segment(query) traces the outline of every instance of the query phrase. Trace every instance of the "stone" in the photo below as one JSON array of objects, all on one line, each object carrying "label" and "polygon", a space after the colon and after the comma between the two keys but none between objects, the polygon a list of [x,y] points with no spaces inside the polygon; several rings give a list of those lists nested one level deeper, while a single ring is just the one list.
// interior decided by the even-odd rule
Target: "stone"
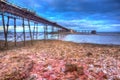
[{"label": "stone", "polygon": [[70,72],[77,71],[77,65],[68,63],[66,64],[65,65],[65,72]]}]

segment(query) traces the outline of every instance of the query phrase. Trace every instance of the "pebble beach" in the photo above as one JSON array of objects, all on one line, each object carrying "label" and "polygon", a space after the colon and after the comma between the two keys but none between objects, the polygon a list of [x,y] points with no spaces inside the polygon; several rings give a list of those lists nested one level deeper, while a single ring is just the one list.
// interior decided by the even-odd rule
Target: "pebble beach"
[{"label": "pebble beach", "polygon": [[83,43],[82,44],[64,41],[56,40],[47,40],[45,41],[41,40],[39,41],[34,41],[34,43],[35,44],[31,45],[27,41],[28,45],[21,47],[17,47],[13,49],[11,48],[7,50],[1,50],[0,53],[0,80],[120,80],[120,46],[110,45],[109,45],[87,44]]}]

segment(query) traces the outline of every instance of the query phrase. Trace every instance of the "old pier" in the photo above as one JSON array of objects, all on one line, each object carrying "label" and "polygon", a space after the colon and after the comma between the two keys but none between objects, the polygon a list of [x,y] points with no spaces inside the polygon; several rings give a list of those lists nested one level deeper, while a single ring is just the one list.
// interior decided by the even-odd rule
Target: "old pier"
[{"label": "old pier", "polygon": [[[23,43],[25,47],[26,43],[26,39],[25,36],[26,36],[25,21],[27,21],[27,25],[29,29],[30,38],[31,42],[31,44],[33,44],[34,36],[34,34],[38,32],[39,29],[42,29],[37,25],[41,24],[44,25],[44,39],[47,39],[48,30],[48,26],[51,26],[51,33],[54,33],[55,28],[56,29],[58,34],[61,32],[69,32],[70,30],[54,22],[52,22],[41,17],[36,14],[36,13],[25,8],[20,8],[22,7],[17,6],[5,1],[1,0],[0,1],[0,8],[1,22],[3,23],[1,23],[3,27],[4,37],[4,46],[7,47],[8,47],[8,35],[10,23],[10,20],[13,20],[14,32],[14,44],[16,47],[17,43],[17,39],[16,35],[17,37],[16,33],[18,32],[16,32],[17,22],[18,24],[17,20],[21,21],[22,22],[21,26],[23,30]],[[34,24],[34,28],[35,29],[31,30],[31,24],[29,23],[33,22]],[[36,40],[37,38],[37,33],[36,35]]]}]

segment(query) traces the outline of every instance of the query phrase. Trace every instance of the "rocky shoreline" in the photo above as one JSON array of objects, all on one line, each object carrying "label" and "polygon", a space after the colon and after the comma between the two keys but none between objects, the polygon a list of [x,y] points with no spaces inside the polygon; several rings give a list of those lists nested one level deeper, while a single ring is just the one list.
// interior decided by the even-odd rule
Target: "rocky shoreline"
[{"label": "rocky shoreline", "polygon": [[34,45],[28,45],[25,47],[19,47],[12,49],[12,48],[8,50],[0,51],[0,80],[120,80],[120,46],[108,45],[87,44],[81,44],[70,42],[55,40],[49,40],[45,41],[41,40],[42,41],[36,41],[35,40]]}]

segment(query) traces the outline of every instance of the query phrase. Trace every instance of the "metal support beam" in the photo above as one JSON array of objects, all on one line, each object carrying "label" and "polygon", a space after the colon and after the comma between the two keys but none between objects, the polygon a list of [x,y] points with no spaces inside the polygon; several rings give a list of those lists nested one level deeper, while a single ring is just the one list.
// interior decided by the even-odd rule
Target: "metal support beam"
[{"label": "metal support beam", "polygon": [[15,47],[16,45],[16,18],[14,18],[14,37]]},{"label": "metal support beam", "polygon": [[60,37],[59,28],[57,28],[58,40]]},{"label": "metal support beam", "polygon": [[47,37],[47,25],[45,25],[44,28],[44,38],[46,41]]},{"label": "metal support beam", "polygon": [[[6,37],[8,37],[9,19],[11,17],[7,16],[7,29],[6,29],[7,31],[6,31]],[[7,44],[6,44],[8,49],[8,40],[6,40],[7,42],[6,42]],[[7,39],[7,38],[6,38]]]},{"label": "metal support beam", "polygon": [[45,27],[47,26],[44,26],[44,41],[46,38],[46,28]]},{"label": "metal support beam", "polygon": [[46,24],[46,39],[48,39],[48,26]]},{"label": "metal support beam", "polygon": [[37,22],[36,31],[36,41],[38,38],[38,24]]},{"label": "metal support beam", "polygon": [[8,18],[7,23],[7,32],[8,34],[9,25],[9,21],[10,17],[8,15],[7,20]]},{"label": "metal support beam", "polygon": [[52,25],[52,33],[54,33],[54,27]]},{"label": "metal support beam", "polygon": [[51,38],[55,37],[54,36],[54,26],[51,26]]},{"label": "metal support beam", "polygon": [[4,35],[5,41],[4,46],[7,47],[7,40],[6,31],[5,24],[4,13],[2,11],[2,22],[4,31]]},{"label": "metal support beam", "polygon": [[23,24],[22,22],[23,29],[24,41],[24,45],[25,47],[26,43],[25,35],[26,37],[25,30],[24,17],[23,19]]},{"label": "metal support beam", "polygon": [[28,22],[29,32],[31,40],[31,44],[33,45],[32,40],[32,35],[30,25],[30,20],[28,18]]},{"label": "metal support beam", "polygon": [[35,21],[34,23],[33,34],[33,39],[34,41],[35,29]]}]

